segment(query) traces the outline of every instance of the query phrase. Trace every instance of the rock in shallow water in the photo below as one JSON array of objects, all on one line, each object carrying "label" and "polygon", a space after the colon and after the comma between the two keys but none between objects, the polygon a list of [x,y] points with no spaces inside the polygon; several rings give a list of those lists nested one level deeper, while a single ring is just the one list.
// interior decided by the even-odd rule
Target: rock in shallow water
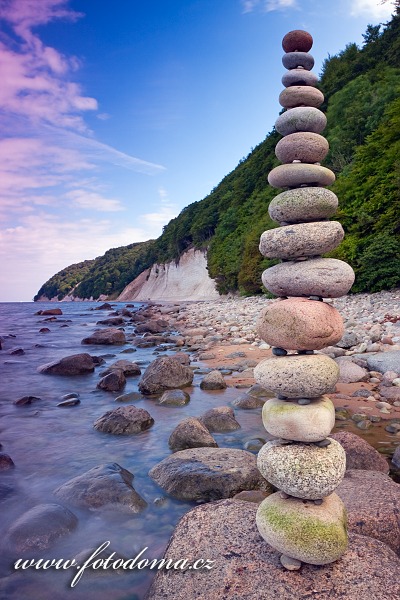
[{"label": "rock in shallow water", "polygon": [[344,330],[343,320],[339,312],[333,307],[323,302],[310,300],[303,298],[288,298],[288,299],[271,303],[261,313],[256,326],[258,335],[272,346],[293,350],[318,350],[330,345],[333,345],[342,338]]},{"label": "rock in shallow water", "polygon": [[37,368],[40,373],[57,375],[68,376],[80,375],[93,372],[95,367],[92,357],[87,353],[79,353],[62,358],[50,363],[44,364]]},{"label": "rock in shallow water", "polygon": [[135,490],[132,485],[134,475],[116,463],[110,464],[100,465],[68,481],[59,487],[54,491],[54,495],[59,499],[76,506],[96,509],[104,507],[108,507],[133,513],[139,512],[148,505]]},{"label": "rock in shallow water", "polygon": [[273,440],[265,444],[258,454],[257,465],[264,478],[277,488],[292,496],[305,499],[321,499],[331,494],[343,479],[346,467],[346,455],[340,444],[333,439],[327,447],[321,448],[313,444],[296,443],[288,444],[279,440]]},{"label": "rock in shallow water", "polygon": [[333,392],[339,376],[339,368],[333,359],[322,355],[290,355],[283,357],[268,358],[260,362],[254,370],[254,377],[257,383],[275,394],[293,398],[305,397],[314,398],[321,396],[328,392]]},{"label": "rock in shallow water", "polygon": [[300,405],[296,402],[291,402],[280,400],[276,398],[268,400],[264,405],[262,412],[262,418],[265,429],[273,436],[285,439],[306,442],[316,442],[324,439],[329,435],[335,424],[335,409],[331,400],[327,396],[322,396],[324,397],[312,399],[310,403],[306,405]]},{"label": "rock in shallow water", "polygon": [[262,279],[264,287],[277,296],[308,296],[312,295],[327,298],[336,298],[347,294],[354,282],[355,275],[353,269],[346,263],[340,260],[329,258],[317,258],[299,262],[284,262],[269,268],[263,272]]},{"label": "rock in shallow water", "polygon": [[286,555],[304,562],[315,565],[321,565],[328,564],[339,559],[346,551],[348,543],[346,527],[346,512],[344,504],[336,494],[332,494],[324,499],[321,505],[316,505],[296,498],[282,499],[279,493],[271,495],[259,505],[256,518],[257,527],[262,537],[274,548]]},{"label": "rock in shallow water", "polygon": [[179,451],[191,448],[208,447],[218,447],[218,445],[204,424],[194,417],[188,417],[179,423],[170,435],[168,443],[170,448],[174,451]]},{"label": "rock in shallow water", "polygon": [[162,357],[156,359],[148,366],[139,383],[139,391],[146,395],[150,395],[160,393],[168,389],[181,388],[190,386],[193,380],[193,371],[187,367],[180,364],[176,359],[168,357]]},{"label": "rock in shallow water", "polygon": [[126,435],[139,433],[148,429],[154,424],[154,420],[146,410],[131,405],[127,406],[122,406],[107,412],[96,420],[94,424],[94,428],[99,431],[116,435]]},{"label": "rock in shallow water", "polygon": [[233,431],[239,429],[240,425],[236,419],[232,408],[228,406],[221,406],[210,409],[198,418],[210,432],[224,432]]},{"label": "rock in shallow water", "polygon": [[125,387],[126,383],[126,379],[124,374],[122,370],[118,369],[114,369],[102,378],[97,385],[98,388],[103,389],[107,391],[120,391]]},{"label": "rock in shallow water", "polygon": [[190,395],[182,390],[178,389],[173,390],[168,390],[163,393],[161,397],[156,404],[163,406],[183,406],[189,403],[190,399]]},{"label": "rock in shallow water", "polygon": [[84,344],[115,345],[124,344],[126,341],[125,335],[123,331],[119,329],[115,328],[108,328],[96,330],[93,334],[88,337],[83,339],[81,343]]},{"label": "rock in shallow water", "polygon": [[206,374],[200,384],[200,388],[203,390],[219,390],[226,389],[227,385],[222,375],[219,371],[215,370],[207,374]]},{"label": "rock in shallow water", "polygon": [[317,256],[332,250],[337,247],[344,237],[344,232],[340,223],[333,221],[328,222],[322,222],[304,223],[284,226],[266,231],[261,235],[259,248],[262,255],[268,258],[292,259],[300,257]]},{"label": "rock in shallow water", "polygon": [[244,490],[261,489],[265,490],[270,488],[269,484],[264,480],[257,469],[255,456],[248,452],[236,449],[202,448],[179,451],[166,458],[152,468],[149,474],[154,481],[169,494],[177,499],[189,501],[194,500],[210,501],[230,497]]},{"label": "rock in shallow water", "polygon": [[42,504],[32,508],[17,519],[9,529],[6,535],[7,541],[7,545],[11,546],[15,552],[21,553],[33,550],[37,551],[47,549],[61,537],[73,531],[77,527],[78,520],[74,514],[66,508],[57,504]]}]

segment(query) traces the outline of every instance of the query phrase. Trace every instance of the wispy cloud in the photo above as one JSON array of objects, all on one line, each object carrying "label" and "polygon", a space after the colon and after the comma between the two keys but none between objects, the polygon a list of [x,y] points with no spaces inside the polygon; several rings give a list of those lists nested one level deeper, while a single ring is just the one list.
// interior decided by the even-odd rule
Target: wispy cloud
[{"label": "wispy cloud", "polygon": [[366,16],[372,18],[376,20],[383,19],[389,19],[394,11],[394,3],[390,1],[384,2],[380,0],[351,0],[350,5],[350,15],[355,17],[362,16]]},{"label": "wispy cloud", "polygon": [[[0,195],[0,254],[6,278],[3,289],[10,287],[10,280],[19,272],[25,285],[28,279],[36,287],[55,271],[70,263],[103,253],[108,247],[140,241],[159,234],[153,213],[144,216],[143,227],[127,228],[122,221],[115,225],[108,220],[87,220],[88,212],[114,214],[116,219],[125,208],[121,199],[110,193],[102,176],[101,167],[118,167],[150,176],[164,171],[166,167],[127,154],[97,139],[87,123],[86,116],[91,114],[103,121],[111,117],[106,112],[98,112],[98,102],[74,81],[74,74],[80,67],[80,61],[75,56],[67,56],[44,43],[35,29],[58,19],[74,22],[84,15],[70,9],[69,0],[0,0],[0,23],[6,24],[0,36]],[[160,210],[166,219],[170,213],[165,206]]]},{"label": "wispy cloud", "polygon": [[269,12],[288,9],[289,8],[297,8],[297,0],[241,0],[242,5],[244,13],[248,13],[252,12],[257,9],[260,9],[264,12]]}]

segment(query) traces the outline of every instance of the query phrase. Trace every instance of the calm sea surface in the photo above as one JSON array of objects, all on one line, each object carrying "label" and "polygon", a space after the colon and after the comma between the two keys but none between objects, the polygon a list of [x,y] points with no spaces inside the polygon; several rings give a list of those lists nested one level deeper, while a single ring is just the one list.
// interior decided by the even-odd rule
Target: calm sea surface
[{"label": "calm sea surface", "polygon": [[[36,311],[55,307],[54,303],[0,303],[0,334],[3,338],[3,349],[0,353],[0,439],[2,451],[10,455],[16,465],[14,470],[0,472],[0,482],[8,491],[0,500],[0,600],[20,600],[25,597],[35,600],[135,600],[143,598],[155,573],[150,570],[115,573],[110,570],[93,574],[85,573],[77,586],[70,589],[73,571],[14,571],[13,564],[17,558],[2,541],[9,526],[26,511],[39,504],[59,502],[53,495],[53,490],[66,481],[100,464],[116,462],[134,474],[134,488],[147,501],[148,507],[137,516],[113,511],[90,511],[70,507],[79,520],[78,528],[43,553],[35,553],[35,557],[71,559],[82,551],[96,548],[105,541],[111,541],[109,549],[127,558],[133,558],[146,546],[146,558],[160,558],[179,518],[196,504],[166,498],[163,504],[153,501],[164,496],[163,491],[148,477],[148,471],[169,454],[168,438],[175,426],[186,416],[198,416],[209,408],[227,404],[241,391],[231,387],[221,392],[202,392],[198,386],[202,376],[195,376],[189,404],[183,407],[160,407],[151,399],[136,400],[136,405],[148,410],[156,422],[151,429],[138,435],[117,436],[96,432],[93,428],[94,421],[107,411],[121,405],[115,403],[115,396],[137,390],[139,377],[128,378],[124,392],[110,393],[96,388],[100,371],[120,357],[138,362],[144,367],[156,358],[153,348],[139,349],[133,354],[119,354],[131,344],[120,346],[81,346],[81,340],[97,328],[96,321],[106,317],[107,311],[92,311],[96,303],[59,303],[64,314],[55,321],[45,321],[45,317],[35,315]],[[103,357],[107,363],[86,376],[64,377],[40,374],[36,369],[41,365],[81,351]],[[241,448],[252,437],[266,437],[258,410],[238,411],[237,417],[243,428],[228,434],[214,434],[219,446]],[[67,409],[56,407],[62,396],[72,392],[79,392],[81,404]],[[26,395],[37,396],[41,400],[26,406],[15,406],[12,402]],[[9,354],[14,348],[24,348],[24,355]],[[126,334],[134,332],[133,324],[125,327]],[[49,327],[50,333],[38,333],[42,327]],[[121,309],[125,304],[115,303]]]}]

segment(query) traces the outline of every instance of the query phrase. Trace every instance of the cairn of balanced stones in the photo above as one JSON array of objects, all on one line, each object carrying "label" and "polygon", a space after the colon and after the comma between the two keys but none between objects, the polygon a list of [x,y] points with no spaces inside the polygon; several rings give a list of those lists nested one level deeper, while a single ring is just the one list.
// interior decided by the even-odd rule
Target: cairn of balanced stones
[{"label": "cairn of balanced stones", "polygon": [[354,283],[354,271],[343,261],[320,257],[338,246],[345,235],[340,223],[330,219],[337,209],[338,200],[334,193],[325,188],[335,182],[334,172],[320,165],[329,150],[328,142],[321,134],[326,124],[326,116],[318,109],[325,97],[316,87],[317,78],[311,71],[315,61],[309,53],[313,42],[311,34],[298,30],[287,33],[282,42],[284,52],[283,65],[288,69],[282,79],[285,88],[278,99],[286,110],[277,118],[276,129],[283,136],[276,146],[276,155],[282,164],[271,171],[268,180],[272,187],[284,189],[270,203],[269,214],[280,226],[261,234],[260,251],[266,258],[279,258],[281,262],[265,271],[262,277],[264,286],[279,298],[263,310],[257,325],[259,336],[272,346],[273,357],[263,360],[254,370],[256,382],[276,395],[264,404],[262,416],[265,429],[278,439],[265,444],[258,454],[258,467],[262,475],[279,490],[261,502],[257,514],[257,526],[262,537],[281,554],[281,563],[290,570],[299,569],[302,562],[319,565],[328,564],[338,559],[347,549],[346,511],[341,499],[333,492],[344,476],[346,466],[345,453],[341,445],[329,436],[335,422],[335,411],[332,401],[325,394],[334,391],[339,375],[338,364],[328,356],[314,352],[340,341],[344,330],[342,317],[336,309],[324,300],[345,295]]}]

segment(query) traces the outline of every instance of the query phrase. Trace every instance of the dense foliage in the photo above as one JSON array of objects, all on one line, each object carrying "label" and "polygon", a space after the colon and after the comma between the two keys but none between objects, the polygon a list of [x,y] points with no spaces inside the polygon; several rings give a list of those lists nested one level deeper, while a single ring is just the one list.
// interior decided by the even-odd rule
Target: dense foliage
[{"label": "dense foliage", "polygon": [[[362,48],[350,43],[343,52],[325,60],[319,84],[326,98],[323,108],[327,113],[328,125],[324,133],[330,144],[330,151],[324,164],[336,172],[337,180],[332,188],[339,197],[340,207],[337,217],[346,231],[346,239],[332,255],[349,262],[356,272],[356,283],[352,291],[376,291],[400,285],[400,61],[400,10],[396,2],[396,15],[384,27],[368,25]],[[268,203],[278,193],[267,184],[268,173],[278,162],[273,151],[280,137],[274,129],[207,197],[186,207],[178,217],[169,222],[158,240],[108,251],[104,256],[63,270],[47,282],[38,293],[50,297],[67,293],[80,281],[74,292],[81,297],[97,297],[101,294],[115,296],[139,273],[156,262],[160,263],[179,258],[180,254],[190,247],[208,248],[208,266],[211,277],[215,278],[220,292],[238,291],[243,294],[262,293],[261,272],[273,263],[260,255],[258,248],[260,233],[276,225],[268,216]]]}]

